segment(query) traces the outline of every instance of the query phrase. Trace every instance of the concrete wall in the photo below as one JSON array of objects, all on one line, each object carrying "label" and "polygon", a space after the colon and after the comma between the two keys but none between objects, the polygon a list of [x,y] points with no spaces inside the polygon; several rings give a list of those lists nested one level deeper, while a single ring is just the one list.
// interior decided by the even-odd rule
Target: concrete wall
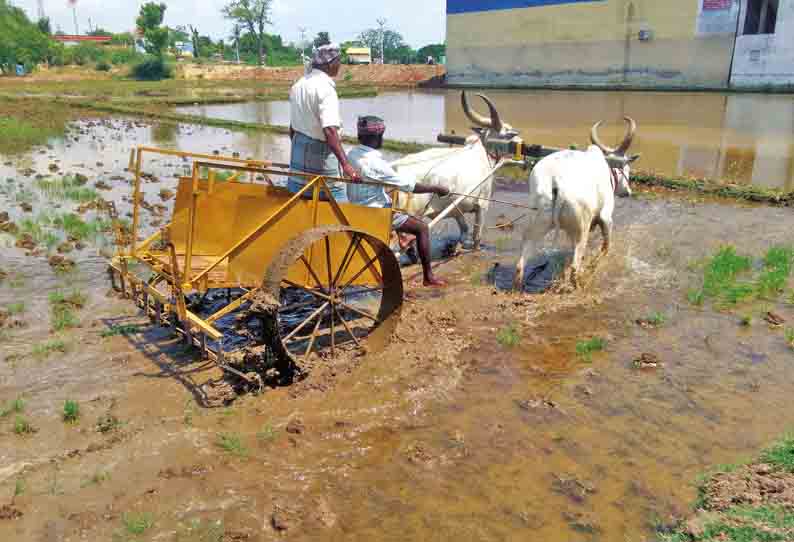
[{"label": "concrete wall", "polygon": [[[713,8],[715,0],[585,0],[572,3],[568,0],[550,0],[557,3],[546,5],[546,0],[525,0],[513,3],[534,6],[514,9],[492,9],[454,13],[449,8],[462,1],[471,6],[472,0],[448,0],[448,83],[454,84],[522,86],[547,85],[705,87],[727,86],[740,0],[715,1],[728,9],[702,11],[703,1]],[[640,40],[640,31],[649,34],[650,40]],[[481,5],[486,6],[492,2],[482,0]]]},{"label": "concrete wall", "polygon": [[[794,85],[794,0],[779,0],[778,16],[775,34],[771,35],[742,35],[738,37],[731,81],[734,87],[756,87],[786,85]],[[746,15],[746,2],[743,2],[741,29],[743,28]]]}]

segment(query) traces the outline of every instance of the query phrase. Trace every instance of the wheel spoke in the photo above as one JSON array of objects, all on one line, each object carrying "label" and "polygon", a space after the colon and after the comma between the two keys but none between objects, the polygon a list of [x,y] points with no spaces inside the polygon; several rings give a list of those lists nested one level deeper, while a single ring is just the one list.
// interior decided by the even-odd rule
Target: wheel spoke
[{"label": "wheel spoke", "polygon": [[300,259],[306,267],[319,288],[322,289],[322,281],[321,281],[304,255],[301,255]]},{"label": "wheel spoke", "polygon": [[325,236],[325,245],[326,261],[328,282],[328,286],[329,290],[332,289],[333,285],[331,266],[330,239],[329,236]]},{"label": "wheel spoke", "polygon": [[335,356],[335,331],[334,314],[336,310],[336,307],[334,303],[331,303],[329,312],[330,318],[330,327],[331,349],[331,354]]},{"label": "wheel spoke", "polygon": [[373,265],[376,260],[378,260],[378,255],[376,254],[373,258],[369,260],[365,266],[357,273],[355,274],[353,278],[346,283],[342,288],[343,290],[348,287],[354,282],[365,272]]},{"label": "wheel spoke", "polygon": [[345,328],[347,332],[356,344],[357,346],[361,346],[360,342],[353,332],[349,326],[347,322],[339,312],[335,306],[334,310]]},{"label": "wheel spoke", "polygon": [[335,287],[340,279],[343,277],[349,266],[352,261],[352,256],[354,249],[355,251],[360,244],[362,238],[356,234],[352,234],[351,241],[347,249],[345,256],[342,261],[342,263],[337,273],[332,282],[332,286]]},{"label": "wheel spoke", "polygon": [[326,301],[330,301],[330,296],[329,296],[323,292],[318,291],[315,289],[308,288],[297,284],[293,282],[286,279],[282,279],[282,283],[283,282],[290,286],[310,294],[316,297]]},{"label": "wheel spoke", "polygon": [[[326,302],[318,309],[291,332],[288,336],[284,338],[283,342],[287,342],[301,330],[310,322],[319,316],[330,304],[330,302]],[[318,322],[318,328],[319,326],[319,320]]]},{"label": "wheel spoke", "polygon": [[359,309],[345,303],[339,302],[338,304],[346,309],[356,313],[373,321],[376,323],[380,323],[380,320],[375,316],[366,311]]},{"label": "wheel spoke", "polygon": [[306,350],[304,354],[304,358],[307,358],[311,352],[312,348],[313,348],[317,333],[319,329],[322,319],[320,318],[317,322],[312,333],[309,343]]}]

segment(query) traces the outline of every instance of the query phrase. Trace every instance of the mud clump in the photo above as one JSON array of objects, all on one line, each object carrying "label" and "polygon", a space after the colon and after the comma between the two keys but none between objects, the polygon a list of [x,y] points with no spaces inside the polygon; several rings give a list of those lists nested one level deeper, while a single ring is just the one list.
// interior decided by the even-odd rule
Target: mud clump
[{"label": "mud clump", "polygon": [[174,196],[174,192],[166,188],[164,188],[160,190],[159,195],[159,196],[163,202],[171,200]]},{"label": "mud clump", "polygon": [[36,243],[30,234],[24,234],[16,241],[15,246],[22,249],[28,250],[32,250],[36,248]]},{"label": "mud clump", "polygon": [[70,259],[60,255],[53,255],[48,259],[48,263],[55,271],[62,272],[66,272],[70,271],[74,269],[76,265],[74,261]]},{"label": "mud clump", "polygon": [[758,506],[763,505],[771,505],[794,509],[794,473],[777,470],[769,464],[762,463],[743,467],[729,473],[720,473],[713,476],[704,489],[704,494],[708,505],[707,509],[714,511],[723,511],[738,505]]},{"label": "mud clump", "polygon": [[0,508],[0,520],[15,520],[21,518],[24,514],[19,510],[10,505],[2,505]]},{"label": "mud clump", "polygon": [[298,435],[303,434],[306,430],[304,423],[299,419],[294,419],[288,423],[285,429],[287,433]]},{"label": "mud clump", "polygon": [[574,502],[581,505],[589,496],[596,493],[597,491],[594,485],[586,481],[583,481],[574,476],[560,475],[554,475],[554,480],[552,484],[552,490],[566,496]]},{"label": "mud clump", "polygon": [[33,208],[31,204],[26,202],[22,202],[20,205],[21,210],[24,212],[29,213],[33,211]]},{"label": "mud clump", "polygon": [[103,180],[100,180],[95,183],[94,187],[99,190],[111,190],[112,188],[110,185]]},{"label": "mud clump", "polygon": [[656,369],[662,367],[663,365],[659,357],[652,353],[643,353],[632,361],[632,368],[639,370],[645,370]]}]

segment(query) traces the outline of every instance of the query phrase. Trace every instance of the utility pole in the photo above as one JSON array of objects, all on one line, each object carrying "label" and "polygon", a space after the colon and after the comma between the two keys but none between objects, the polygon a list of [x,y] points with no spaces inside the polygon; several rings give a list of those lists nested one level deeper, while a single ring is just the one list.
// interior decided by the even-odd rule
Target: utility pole
[{"label": "utility pole", "polygon": [[93,27],[91,18],[89,17],[88,19],[89,33],[93,33]]},{"label": "utility pole", "polygon": [[46,13],[45,13],[43,0],[38,0],[38,17],[40,20],[46,18]]},{"label": "utility pole", "polygon": [[303,62],[305,55],[306,38],[307,32],[307,27],[298,27],[298,29],[300,36],[301,61]]},{"label": "utility pole", "polygon": [[69,4],[71,5],[73,12],[73,17],[75,29],[75,35],[79,35],[79,29],[76,11],[76,8],[77,0],[69,0]]},{"label": "utility pole", "polygon": [[380,28],[381,42],[381,64],[385,64],[385,27],[387,20],[384,18],[380,18],[376,21]]}]

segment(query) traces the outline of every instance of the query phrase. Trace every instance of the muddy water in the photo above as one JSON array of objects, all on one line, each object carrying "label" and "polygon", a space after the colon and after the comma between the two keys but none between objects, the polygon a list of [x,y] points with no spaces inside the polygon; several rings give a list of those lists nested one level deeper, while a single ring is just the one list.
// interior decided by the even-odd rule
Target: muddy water
[{"label": "muddy water", "polygon": [[[688,175],[753,184],[764,187],[794,189],[794,98],[787,96],[661,93],[526,91],[504,91],[492,90],[487,93],[495,100],[505,120],[520,130],[525,141],[553,146],[584,145],[588,143],[589,128],[600,118],[611,124],[603,129],[605,141],[618,141],[621,134],[620,120],[626,114],[639,121],[640,131],[634,150],[644,153],[640,168],[666,175]],[[438,134],[444,132],[468,133],[469,123],[462,114],[457,91],[384,92],[379,97],[342,100],[345,129],[352,136],[357,115],[374,114],[383,116],[388,122],[388,138],[433,143]],[[287,102],[187,107],[182,111],[226,119],[287,125],[290,119]]]},{"label": "muddy water", "polygon": [[[544,298],[506,295],[476,281],[498,262],[509,268],[516,257],[520,233],[487,232],[488,250],[443,264],[437,272],[454,283],[446,292],[431,292],[411,286],[398,341],[384,353],[320,364],[309,379],[291,389],[269,391],[218,411],[200,407],[198,385],[218,374],[170,339],[167,330],[152,328],[123,302],[105,297],[104,261],[95,245],[76,255],[79,273],[70,278],[54,276],[43,259],[5,248],[2,267],[27,278],[22,285],[0,284],[0,305],[29,298],[28,329],[10,331],[0,355],[0,402],[24,393],[28,417],[40,431],[29,438],[12,434],[12,419],[0,419],[0,506],[7,503],[20,478],[27,489],[12,502],[24,515],[16,521],[0,520],[1,540],[124,540],[123,514],[150,513],[154,524],[140,540],[203,540],[199,527],[219,520],[242,540],[499,540],[600,541],[651,540],[653,528],[682,513],[696,494],[691,481],[711,465],[741,460],[794,425],[789,399],[794,389],[794,359],[779,329],[771,329],[757,317],[770,308],[794,322],[792,305],[773,303],[742,308],[757,320],[748,330],[738,326],[739,315],[689,306],[684,293],[698,282],[691,265],[727,242],[757,256],[774,243],[789,242],[794,220],[789,210],[638,198],[618,202],[615,249],[583,294]],[[130,145],[153,142],[190,150],[252,153],[284,159],[285,140],[263,141],[224,131],[183,126],[163,137],[150,125],[114,121],[97,125],[79,124],[70,141],[14,161],[1,174],[29,187],[33,181],[17,173],[28,165],[45,175],[51,162],[61,159],[61,169],[107,179],[124,215],[129,176],[124,170]],[[28,355],[32,345],[48,338],[46,291],[68,283],[80,286],[91,295],[81,328],[64,336],[70,351],[43,360]],[[145,183],[148,202],[185,166],[167,158],[146,168],[161,181]],[[608,338],[608,349],[588,361],[575,356],[576,341],[593,336]],[[59,421],[61,407],[65,398],[81,400],[82,422],[73,428]],[[510,323],[519,325],[521,344],[512,350],[498,345],[495,332]],[[663,368],[635,371],[630,362],[645,351],[660,356]],[[101,338],[109,324],[140,324],[141,332],[127,337]],[[669,323],[657,330],[640,329],[633,320],[660,311]],[[219,434],[239,436],[246,453],[233,455],[218,447]],[[95,422],[110,411],[124,425],[106,435],[95,432]],[[489,225],[511,218],[512,210],[492,208]],[[499,199],[522,201],[520,192],[499,192]],[[34,214],[52,203],[40,194]],[[1,208],[21,213],[7,198]],[[145,213],[146,225],[162,217]]]}]

